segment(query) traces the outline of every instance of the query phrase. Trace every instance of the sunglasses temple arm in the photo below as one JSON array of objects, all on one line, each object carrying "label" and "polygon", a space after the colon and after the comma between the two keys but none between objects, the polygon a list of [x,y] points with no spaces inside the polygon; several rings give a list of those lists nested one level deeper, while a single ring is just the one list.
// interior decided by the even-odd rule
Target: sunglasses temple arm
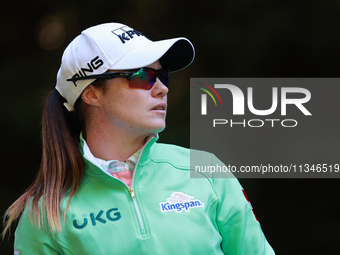
[{"label": "sunglasses temple arm", "polygon": [[99,78],[106,79],[111,79],[119,77],[124,78],[129,78],[131,76],[130,72],[126,72],[122,73],[107,73],[96,75],[92,75],[77,77],[67,79],[67,81],[72,81],[74,82],[79,80],[96,79],[101,79]]}]

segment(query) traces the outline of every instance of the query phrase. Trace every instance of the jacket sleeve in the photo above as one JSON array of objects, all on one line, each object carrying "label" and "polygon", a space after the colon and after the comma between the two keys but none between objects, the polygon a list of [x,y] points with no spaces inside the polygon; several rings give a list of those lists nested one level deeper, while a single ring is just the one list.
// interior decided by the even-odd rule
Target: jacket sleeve
[{"label": "jacket sleeve", "polygon": [[[238,180],[229,176],[226,178],[213,178],[214,189],[218,199],[217,214],[216,218],[218,227],[222,237],[222,248],[225,254],[240,255],[242,254],[247,255],[268,255],[275,254],[272,248],[267,241],[263,233],[259,222],[258,222],[250,204],[247,199],[243,189]],[[213,158],[214,164],[224,165],[224,164],[215,157]]]},{"label": "jacket sleeve", "polygon": [[15,234],[14,251],[21,255],[32,255],[34,254],[39,255],[46,254],[53,255],[60,254],[56,248],[58,246],[56,241],[53,236],[47,228],[42,227],[38,229],[31,221],[29,215],[27,207],[23,213],[19,221]]}]

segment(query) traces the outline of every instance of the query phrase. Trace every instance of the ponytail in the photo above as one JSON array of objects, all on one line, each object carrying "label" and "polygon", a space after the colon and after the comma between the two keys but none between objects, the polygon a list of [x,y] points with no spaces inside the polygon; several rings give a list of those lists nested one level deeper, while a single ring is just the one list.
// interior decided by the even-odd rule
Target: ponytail
[{"label": "ponytail", "polygon": [[48,97],[45,104],[42,120],[42,157],[39,171],[35,180],[25,193],[14,202],[8,209],[5,214],[4,222],[5,227],[2,233],[3,238],[9,230],[11,224],[21,216],[26,206],[28,207],[30,217],[33,223],[39,228],[47,221],[49,226],[52,231],[61,231],[60,214],[60,205],[63,199],[68,196],[68,203],[64,214],[64,218],[72,197],[75,193],[81,181],[83,173],[83,160],[78,146],[79,142],[79,135],[82,128],[81,121],[76,112],[68,112],[63,105],[64,100],[57,90],[53,90]]}]

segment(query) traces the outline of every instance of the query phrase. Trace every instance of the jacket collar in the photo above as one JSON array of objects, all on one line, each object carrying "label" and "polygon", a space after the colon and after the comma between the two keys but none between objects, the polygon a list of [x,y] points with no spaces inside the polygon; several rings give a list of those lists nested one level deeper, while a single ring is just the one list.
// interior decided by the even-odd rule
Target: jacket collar
[{"label": "jacket collar", "polygon": [[[93,155],[90,150],[86,142],[83,138],[81,132],[80,137],[80,139],[79,148],[85,162],[85,169],[89,168],[90,174],[100,175],[104,174],[105,175],[110,175],[104,171],[101,166],[97,160]],[[154,151],[153,146],[155,143],[159,138],[158,134],[154,134],[149,137],[146,142],[141,149],[142,149],[141,153],[138,160],[136,164],[136,168],[138,166],[142,166],[146,164],[150,161],[150,156],[152,155],[153,149]]]}]

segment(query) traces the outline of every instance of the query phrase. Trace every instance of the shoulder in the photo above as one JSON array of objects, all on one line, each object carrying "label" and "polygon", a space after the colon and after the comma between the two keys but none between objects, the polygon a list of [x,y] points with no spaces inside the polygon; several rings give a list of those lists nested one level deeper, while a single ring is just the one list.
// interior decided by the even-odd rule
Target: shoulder
[{"label": "shoulder", "polygon": [[[187,170],[190,174],[190,178],[203,178],[210,179],[216,174],[206,170],[217,165],[220,166],[225,166],[223,162],[222,162],[212,153],[205,151],[193,149],[190,149],[172,144],[156,143],[151,154],[149,159],[154,163],[161,163],[168,164],[175,168],[179,170]],[[223,176],[230,178],[235,176],[228,174],[227,176]]]},{"label": "shoulder", "polygon": [[161,163],[170,164],[174,168],[178,170],[186,170],[187,174],[190,174],[190,180],[199,180],[197,179],[208,181],[210,185],[218,197],[223,200],[226,192],[232,197],[237,193],[239,198],[243,196],[242,189],[243,189],[238,180],[230,171],[222,172],[218,172],[220,168],[224,170],[228,167],[212,153],[205,151],[185,148],[180,146],[169,144],[157,143],[151,157],[151,160],[156,163]]},{"label": "shoulder", "polygon": [[46,225],[47,225],[47,222],[41,222],[39,223],[34,221],[34,217],[32,212],[26,207],[20,219],[17,227],[15,233],[15,242],[14,244],[15,250],[19,251],[24,254],[55,254],[53,253],[48,253],[51,252],[50,247],[57,247],[58,245],[53,234]]},{"label": "shoulder", "polygon": [[216,160],[216,158],[214,154],[204,151],[199,150],[191,149],[171,144],[159,143],[154,144],[154,150],[151,157],[153,161],[160,162],[168,162],[173,164],[177,166],[181,166],[189,168],[195,168],[191,166],[197,165],[201,163],[208,164]]}]

